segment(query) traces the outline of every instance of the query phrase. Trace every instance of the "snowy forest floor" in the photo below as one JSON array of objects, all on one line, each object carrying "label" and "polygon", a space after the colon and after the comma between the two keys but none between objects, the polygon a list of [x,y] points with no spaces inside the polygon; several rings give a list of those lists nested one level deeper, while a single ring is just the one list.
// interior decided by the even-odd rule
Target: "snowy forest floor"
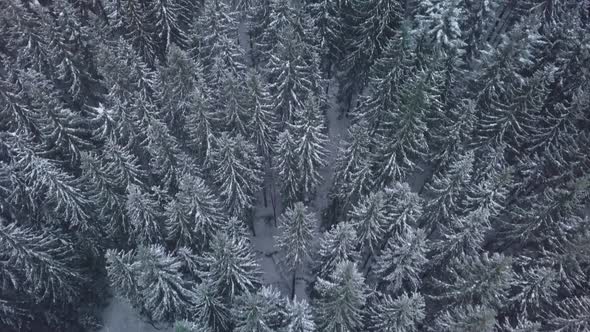
[{"label": "snowy forest floor", "polygon": [[[262,193],[260,193],[257,206],[255,210],[254,228],[256,235],[251,237],[252,244],[262,271],[262,281],[264,285],[273,286],[287,296],[291,293],[291,272],[285,271],[280,266],[281,254],[276,250],[274,236],[278,233],[274,223],[274,215],[270,197],[272,186],[267,185],[268,206],[265,208]],[[329,85],[328,106],[326,117],[327,131],[329,137],[327,167],[322,170],[323,183],[318,189],[315,199],[310,207],[317,215],[318,220],[321,220],[321,212],[328,206],[328,193],[332,180],[332,167],[341,140],[346,133],[349,121],[341,112],[342,107],[338,104],[335,93],[337,89],[335,82],[331,81]],[[103,327],[99,332],[140,332],[173,331],[173,327],[154,327],[143,320],[125,300],[114,297],[103,313]],[[297,278],[295,295],[300,299],[308,299],[306,292],[307,280],[312,277],[302,274]],[[277,217],[282,209],[279,196],[275,197]]]}]

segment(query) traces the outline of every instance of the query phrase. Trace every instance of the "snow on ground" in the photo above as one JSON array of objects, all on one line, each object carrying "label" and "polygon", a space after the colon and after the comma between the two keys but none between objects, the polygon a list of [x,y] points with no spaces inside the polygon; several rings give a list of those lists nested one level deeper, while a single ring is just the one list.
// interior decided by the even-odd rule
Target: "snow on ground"
[{"label": "snow on ground", "polygon": [[[269,192],[268,197],[268,207],[264,207],[262,195],[258,199],[258,205],[256,209],[254,224],[256,236],[252,236],[252,243],[263,272],[262,280],[265,284],[274,286],[286,296],[290,296],[291,288],[292,272],[283,270],[280,263],[282,255],[275,246],[274,236],[278,233],[274,223],[274,215],[272,209],[270,188],[266,188]],[[340,116],[340,110],[336,100],[337,87],[331,83],[329,99],[329,108],[326,115],[327,131],[329,138],[327,150],[327,167],[320,171],[324,180],[318,190],[310,208],[315,211],[319,222],[321,218],[321,213],[328,205],[328,191],[332,184],[332,168],[340,142],[346,133],[348,126],[348,119]],[[309,300],[306,292],[307,280],[313,278],[307,273],[299,273],[296,281],[295,294],[298,299]],[[281,215],[280,197],[276,191],[277,216]],[[304,272],[309,272],[311,268],[310,264],[304,267]],[[267,183],[271,183],[273,178],[267,178]],[[321,231],[318,224],[317,232]]]},{"label": "snow on ground", "polygon": [[156,328],[143,320],[136,312],[129,303],[122,299],[117,297],[113,297],[107,308],[103,311],[103,320],[104,326],[99,332],[173,332],[173,327],[160,327]]}]

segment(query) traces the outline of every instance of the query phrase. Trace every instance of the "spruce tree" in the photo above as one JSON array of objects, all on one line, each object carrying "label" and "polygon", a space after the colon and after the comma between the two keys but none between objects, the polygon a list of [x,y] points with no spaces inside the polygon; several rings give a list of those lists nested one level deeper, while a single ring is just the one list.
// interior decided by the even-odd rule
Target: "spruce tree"
[{"label": "spruce tree", "polygon": [[202,179],[185,173],[179,180],[179,191],[177,192],[174,200],[170,201],[166,208],[165,214],[166,218],[166,231],[167,239],[173,241],[177,247],[184,246],[203,248],[207,247],[214,235],[220,228],[224,220],[225,215],[221,207],[221,203]]},{"label": "spruce tree", "polygon": [[351,126],[348,131],[348,136],[340,146],[339,146],[333,168],[332,186],[329,194],[331,207],[332,220],[334,221],[347,215],[347,213],[363,196],[368,194],[373,187],[374,182],[371,164],[374,157],[370,150],[370,148],[373,142],[368,132],[366,122],[361,122]]},{"label": "spruce tree", "polygon": [[371,304],[368,311],[368,318],[367,327],[369,331],[396,332],[410,332],[417,331],[420,325],[426,316],[425,309],[425,301],[422,295],[418,293],[412,293],[409,295],[403,292],[399,297],[393,298],[389,295],[385,294],[375,303]]},{"label": "spruce tree", "polygon": [[289,314],[289,318],[290,322],[286,330],[288,332],[312,332],[316,331],[316,326],[313,320],[311,308],[305,300],[298,300],[295,298],[288,304],[287,309]]},{"label": "spruce tree", "polygon": [[488,307],[482,306],[465,305],[456,307],[455,308],[444,312],[435,320],[434,324],[433,331],[439,331],[452,332],[450,331],[465,332],[473,331],[490,332],[495,331],[496,319],[496,311]]},{"label": "spruce tree", "polygon": [[240,135],[232,137],[227,133],[223,133],[217,141],[214,149],[211,153],[211,161],[210,169],[211,175],[218,187],[223,207],[231,214],[240,217],[245,217],[254,204],[254,196],[258,191],[262,183],[261,172],[261,159],[256,153],[256,148],[251,143],[247,141]]},{"label": "spruce tree", "polygon": [[262,80],[261,75],[252,70],[249,74],[247,84],[247,93],[249,97],[246,104],[250,114],[249,120],[246,126],[247,135],[250,140],[256,144],[259,154],[266,157],[270,156],[273,149],[273,144],[276,139],[276,133],[270,93],[267,85]]},{"label": "spruce tree", "polygon": [[218,234],[211,243],[211,248],[202,256],[202,263],[205,269],[201,275],[202,278],[209,281],[223,301],[223,303],[232,303],[236,297],[243,293],[248,293],[255,289],[259,282],[259,267],[256,261],[249,242],[244,238],[238,239],[232,239],[223,234]]},{"label": "spruce tree", "polygon": [[377,150],[378,155],[377,162],[377,179],[380,186],[385,186],[394,181],[401,181],[411,172],[418,168],[417,164],[429,150],[425,135],[427,130],[425,119],[432,107],[436,107],[437,99],[436,93],[433,89],[431,79],[428,73],[423,71],[406,80],[400,91],[398,104],[387,110],[386,119],[382,125],[386,128],[396,128],[382,132],[378,138],[382,143]]},{"label": "spruce tree", "polygon": [[256,293],[247,293],[240,296],[237,300],[234,314],[236,318],[236,324],[235,331],[246,332],[266,332],[277,331],[285,327],[287,318],[287,301],[283,299],[278,291],[270,287],[263,287]]},{"label": "spruce tree", "polygon": [[421,277],[425,266],[428,262],[426,254],[428,244],[425,234],[421,229],[413,230],[410,228],[405,232],[395,236],[389,240],[386,247],[377,259],[376,264],[375,273],[380,276],[381,283],[388,289],[395,293],[404,290],[415,291],[419,289],[421,285]]},{"label": "spruce tree", "polygon": [[295,294],[296,278],[298,273],[302,268],[311,258],[312,243],[314,238],[315,229],[318,223],[317,218],[309,211],[308,211],[303,203],[299,202],[294,204],[292,208],[288,208],[279,219],[279,234],[276,238],[277,248],[285,254],[284,263],[285,267],[293,273],[291,288],[291,299],[293,299]]},{"label": "spruce tree", "polygon": [[164,235],[163,214],[154,194],[136,185],[132,185],[128,187],[127,198],[126,211],[131,227],[131,233],[133,237],[133,242],[144,245],[163,243]]},{"label": "spruce tree", "polygon": [[311,201],[315,196],[316,191],[322,180],[320,169],[326,166],[328,136],[324,133],[325,129],[318,116],[319,110],[318,100],[312,99],[305,104],[304,110],[298,111],[295,116],[295,122],[293,126],[293,130],[295,134],[295,151],[297,163],[299,190],[300,199],[306,202]]},{"label": "spruce tree", "polygon": [[319,279],[314,289],[320,294],[315,304],[317,325],[319,331],[331,332],[344,331],[348,332],[359,331],[363,328],[363,311],[366,303],[367,295],[367,288],[364,283],[364,279],[357,269],[355,264],[347,261],[342,261],[336,267],[328,279]]},{"label": "spruce tree", "polygon": [[491,229],[489,218],[489,211],[485,209],[478,209],[464,216],[456,217],[450,221],[449,225],[439,225],[440,238],[434,242],[431,248],[431,261],[434,266],[442,266],[450,260],[456,257],[467,257],[479,254],[483,249],[485,237]]},{"label": "spruce tree", "polygon": [[455,161],[451,163],[448,169],[435,175],[431,184],[426,184],[426,191],[425,195],[430,198],[425,207],[422,224],[426,226],[427,230],[432,231],[437,228],[441,224],[446,225],[449,219],[452,219],[458,212],[462,210],[462,197],[471,179],[473,168],[474,156],[473,152],[467,152],[457,157]]},{"label": "spruce tree", "polygon": [[320,240],[320,246],[316,260],[316,269],[318,276],[325,278],[329,276],[340,263],[346,261],[355,261],[358,257],[358,253],[356,249],[358,240],[353,224],[347,223],[341,223],[333,226],[330,230],[325,232]]},{"label": "spruce tree", "polygon": [[204,324],[206,326],[213,332],[218,332],[227,331],[231,325],[232,317],[229,309],[217,292],[215,287],[210,281],[206,280],[194,289],[194,296],[192,301],[193,305],[191,311],[194,316],[194,320]]},{"label": "spruce tree", "polygon": [[[306,103],[310,97],[319,95],[320,78],[312,47],[302,40],[297,34],[294,27],[288,25],[284,30],[280,31],[281,38],[273,50],[272,55],[265,68],[269,85],[274,113],[281,126],[278,129],[284,129],[286,123],[294,123],[298,112],[304,111],[308,111]],[[304,49],[312,52],[311,56],[301,53]]]},{"label": "spruce tree", "polygon": [[349,214],[350,222],[354,225],[360,242],[359,246],[366,252],[371,253],[381,245],[385,231],[385,227],[388,227],[391,223],[389,212],[387,208],[386,197],[384,192],[380,191],[379,192],[370,194],[362,198],[358,205],[357,204]]},{"label": "spruce tree", "polygon": [[277,158],[274,168],[276,172],[279,182],[281,194],[285,206],[301,200],[299,171],[297,167],[299,162],[296,152],[296,144],[293,132],[293,130],[288,127],[278,135],[275,151]]},{"label": "spruce tree", "polygon": [[512,258],[499,254],[489,254],[486,252],[479,255],[459,257],[455,258],[451,264],[447,266],[444,278],[434,278],[434,284],[440,295],[438,298],[447,303],[470,304],[480,304],[487,307],[494,308],[500,307],[508,297],[508,292],[514,280],[514,274],[512,268]]},{"label": "spruce tree", "polygon": [[590,321],[588,318],[588,314],[590,311],[590,299],[586,296],[577,296],[568,298],[554,306],[556,307],[548,313],[548,319],[549,327],[553,329],[568,331],[582,331],[590,328]]}]

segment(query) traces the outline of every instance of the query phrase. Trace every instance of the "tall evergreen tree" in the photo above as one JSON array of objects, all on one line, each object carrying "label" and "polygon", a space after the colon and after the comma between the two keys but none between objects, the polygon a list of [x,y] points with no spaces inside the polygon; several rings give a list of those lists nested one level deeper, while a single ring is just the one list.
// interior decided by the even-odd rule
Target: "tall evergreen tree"
[{"label": "tall evergreen tree", "polygon": [[348,137],[338,148],[336,159],[333,166],[333,180],[329,196],[331,199],[331,208],[332,220],[334,221],[345,216],[350,208],[360,200],[363,196],[368,194],[373,187],[373,172],[371,166],[374,155],[371,153],[370,148],[373,142],[368,131],[366,122],[361,122],[351,126],[348,131]]},{"label": "tall evergreen tree", "polygon": [[426,316],[425,311],[425,304],[424,297],[418,293],[413,293],[409,295],[403,292],[399,297],[393,298],[389,295],[385,295],[375,303],[370,306],[368,312],[368,321],[367,326],[369,331],[396,332],[410,332],[417,331],[420,325]]},{"label": "tall evergreen tree", "polygon": [[318,115],[319,111],[319,107],[317,99],[311,99],[305,105],[304,111],[297,111],[293,130],[295,134],[295,152],[297,159],[297,163],[299,188],[298,192],[301,200],[310,201],[314,198],[317,188],[322,180],[320,169],[326,166],[328,136],[324,133],[325,129]]},{"label": "tall evergreen tree", "polygon": [[421,229],[415,230],[409,228],[406,232],[395,236],[389,240],[387,246],[377,259],[375,273],[379,275],[381,281],[387,288],[396,293],[403,290],[417,291],[421,285],[421,276],[425,266],[428,262],[426,254],[428,244],[424,233]]},{"label": "tall evergreen tree", "polygon": [[227,133],[223,133],[221,137],[217,140],[215,148],[211,153],[211,174],[218,188],[222,200],[222,204],[230,214],[237,216],[245,216],[254,205],[254,196],[258,191],[262,183],[261,172],[261,158],[256,154],[256,150],[254,146],[240,135],[231,138]]},{"label": "tall evergreen tree", "polygon": [[487,307],[494,308],[500,307],[508,297],[508,292],[514,279],[514,275],[512,269],[512,258],[498,254],[491,255],[486,252],[478,256],[468,256],[455,258],[451,264],[447,266],[444,280],[434,278],[435,286],[441,293],[439,298],[447,303],[470,304],[480,304]]},{"label": "tall evergreen tree", "polygon": [[317,257],[316,269],[319,276],[324,278],[328,277],[341,262],[348,261],[355,261],[358,257],[358,252],[356,251],[357,235],[352,224],[346,223],[341,223],[334,226],[328,231],[326,231],[320,241],[320,246]]},{"label": "tall evergreen tree", "polygon": [[179,191],[177,192],[174,200],[170,201],[166,208],[165,214],[166,218],[166,231],[167,239],[173,241],[177,247],[186,246],[201,248],[207,247],[214,235],[220,228],[225,216],[221,208],[221,204],[203,180],[188,174],[184,174],[179,181]]},{"label": "tall evergreen tree", "polygon": [[205,269],[202,273],[202,278],[209,281],[221,298],[224,303],[231,303],[240,294],[252,291],[259,283],[259,268],[249,243],[246,239],[232,239],[223,234],[218,234],[212,242],[210,250],[204,253],[202,263]]},{"label": "tall evergreen tree", "polygon": [[435,174],[432,184],[426,184],[426,195],[431,196],[426,205],[422,224],[426,226],[429,231],[433,231],[438,225],[448,223],[448,220],[456,216],[458,212],[462,210],[462,197],[470,181],[473,169],[474,153],[468,152],[457,157],[445,172]]},{"label": "tall evergreen tree", "polygon": [[496,311],[488,307],[482,306],[475,306],[468,305],[464,306],[460,306],[444,312],[438,317],[434,323],[434,327],[433,331],[455,331],[462,332],[475,331],[490,332],[495,331],[496,319],[495,320]]},{"label": "tall evergreen tree", "polygon": [[126,210],[131,226],[131,233],[134,238],[135,243],[145,245],[162,243],[164,236],[163,214],[154,194],[143,189],[135,184],[128,187]]},{"label": "tall evergreen tree", "polygon": [[287,328],[286,332],[313,332],[316,330],[316,326],[314,322],[312,317],[311,308],[305,300],[300,300],[299,302],[296,298],[291,302],[290,302],[287,308],[289,313],[290,322]]},{"label": "tall evergreen tree", "polygon": [[291,300],[295,295],[295,290],[297,274],[304,265],[311,257],[312,244],[314,237],[315,229],[317,226],[318,222],[312,213],[308,211],[303,203],[299,202],[294,204],[292,208],[288,208],[279,220],[279,229],[280,233],[276,239],[277,247],[284,252],[285,258],[284,264],[293,274],[291,286]]},{"label": "tall evergreen tree", "polygon": [[355,264],[347,261],[342,261],[331,274],[329,279],[320,279],[316,285],[316,290],[320,295],[315,305],[317,314],[316,318],[319,331],[334,332],[341,331],[352,332],[361,330],[363,326],[362,314],[366,303],[367,295],[367,289],[362,276],[357,270]]},{"label": "tall evergreen tree", "polygon": [[399,104],[389,109],[384,122],[384,128],[397,128],[380,134],[379,140],[384,143],[378,149],[379,156],[377,163],[378,182],[382,187],[393,181],[403,180],[408,174],[417,168],[417,164],[429,150],[425,135],[427,129],[425,121],[426,116],[437,103],[437,96],[433,91],[431,79],[427,72],[421,72],[406,80],[400,92],[399,99]]},{"label": "tall evergreen tree", "polygon": [[191,309],[194,313],[196,321],[203,323],[211,330],[209,331],[218,332],[227,331],[231,325],[231,314],[229,309],[221,297],[217,294],[215,286],[209,281],[205,281],[195,288],[195,294],[192,301],[194,305]]}]

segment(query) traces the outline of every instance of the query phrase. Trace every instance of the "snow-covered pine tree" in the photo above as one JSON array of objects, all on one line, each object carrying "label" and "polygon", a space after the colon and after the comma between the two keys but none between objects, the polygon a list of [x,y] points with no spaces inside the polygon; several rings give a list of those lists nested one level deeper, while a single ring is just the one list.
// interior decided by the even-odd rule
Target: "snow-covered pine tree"
[{"label": "snow-covered pine tree", "polygon": [[312,332],[316,331],[316,325],[314,322],[311,308],[308,303],[304,300],[298,300],[295,298],[288,304],[287,309],[289,317],[289,324],[287,327],[286,332]]},{"label": "snow-covered pine tree", "polygon": [[[496,47],[489,44],[486,50],[482,51],[475,64],[481,69],[473,72],[469,85],[472,89],[470,93],[476,101],[481,120],[476,128],[476,141],[478,145],[506,143],[518,154],[517,142],[521,139],[523,122],[527,109],[521,107],[518,113],[512,115],[510,105],[517,98],[522,98],[529,103],[535,102],[543,83],[540,79],[531,81],[521,73],[530,66],[535,55],[535,49],[542,46],[542,40],[534,26],[521,23],[512,31],[502,38],[502,43]],[[526,91],[520,93],[518,89],[527,89],[532,95],[528,97]]]},{"label": "snow-covered pine tree", "polygon": [[232,303],[239,294],[252,292],[259,284],[259,266],[256,260],[249,241],[243,238],[239,239],[232,239],[220,232],[211,243],[211,248],[203,254],[202,261],[205,271],[201,272],[201,277],[209,282],[213,286],[223,302],[227,304]]},{"label": "snow-covered pine tree", "polygon": [[225,131],[233,135],[240,134],[243,136],[248,136],[247,126],[250,121],[251,112],[248,108],[248,90],[242,81],[242,77],[235,76],[229,72],[225,72],[223,78],[215,105],[220,105],[216,107],[221,111],[222,116],[219,122]]},{"label": "snow-covered pine tree", "polygon": [[296,144],[293,131],[289,125],[285,130],[278,135],[276,146],[274,149],[276,156],[276,163],[274,167],[279,182],[281,195],[284,205],[287,206],[300,200],[301,194],[300,192],[299,171],[297,167],[299,162],[296,152]]},{"label": "snow-covered pine tree", "polygon": [[193,305],[190,310],[193,316],[193,320],[199,322],[208,327],[207,331],[216,332],[221,332],[229,330],[232,320],[232,316],[229,308],[217,292],[216,288],[210,281],[206,280],[204,282],[196,286],[194,290],[194,296],[192,301]]},{"label": "snow-covered pine tree", "polygon": [[[91,54],[96,51],[96,44],[88,41],[93,39],[92,32],[88,26],[81,21],[81,17],[72,4],[66,1],[56,1],[49,7],[28,8],[40,22],[38,34],[44,37],[48,50],[49,67],[54,68],[47,77],[52,79],[61,92],[63,102],[71,109],[78,111],[87,103],[92,103],[99,98],[101,93],[97,78],[94,74],[94,59]],[[42,69],[47,73],[49,68]]]},{"label": "snow-covered pine tree", "polygon": [[472,100],[463,100],[456,105],[446,108],[442,112],[435,116],[436,125],[429,132],[429,143],[432,148],[431,152],[434,160],[434,172],[437,172],[448,167],[455,157],[460,153],[460,149],[471,144],[473,137],[473,133],[477,120],[475,104]]},{"label": "snow-covered pine tree", "polygon": [[418,8],[416,33],[421,34],[421,47],[425,52],[427,48],[436,58],[447,60],[454,57],[461,56],[464,52],[465,42],[463,41],[462,28],[464,25],[464,20],[468,17],[465,12],[464,1],[458,0],[429,0],[425,1],[419,1]]},{"label": "snow-covered pine tree", "polygon": [[126,204],[126,187],[121,185],[125,182],[120,182],[117,175],[115,167],[101,156],[100,157],[92,153],[82,152],[81,158],[80,168],[82,172],[81,179],[85,184],[88,195],[89,201],[94,205],[100,219],[106,222],[105,228],[111,238],[121,238],[126,236],[130,226],[124,212]]},{"label": "snow-covered pine tree", "polygon": [[241,47],[237,44],[238,38],[238,22],[235,13],[231,11],[228,5],[225,1],[218,0],[206,1],[202,12],[193,23],[190,33],[191,40],[190,41],[191,52],[194,59],[199,59],[204,67],[205,76],[208,77],[207,84],[213,84],[222,82],[211,78],[215,71],[222,70],[226,70],[239,77],[245,68],[244,63],[244,53]]},{"label": "snow-covered pine tree", "polygon": [[23,181],[29,190],[33,191],[34,200],[31,212],[38,212],[49,224],[65,226],[80,230],[96,230],[97,225],[91,217],[90,203],[79,180],[72,175],[65,172],[53,162],[35,155],[30,151],[17,151],[14,161],[20,169],[16,175],[19,181]]},{"label": "snow-covered pine tree", "polygon": [[326,278],[332,273],[341,262],[350,261],[356,261],[359,255],[356,249],[358,241],[357,235],[353,225],[345,222],[333,226],[330,230],[325,232],[320,240],[319,249],[316,260],[315,269],[319,277]]},{"label": "snow-covered pine tree", "polygon": [[130,185],[127,189],[127,194],[126,211],[131,227],[132,242],[143,245],[156,244],[162,243],[164,239],[164,216],[154,194],[136,185]]},{"label": "snow-covered pine tree", "polygon": [[550,310],[547,314],[549,328],[557,330],[570,331],[582,331],[590,329],[590,320],[588,319],[590,311],[590,298],[587,296],[575,296],[566,299],[555,304],[555,307]]},{"label": "snow-covered pine tree", "polygon": [[279,130],[283,130],[286,124],[296,121],[296,114],[301,111],[306,112],[308,98],[320,96],[320,83],[321,79],[315,53],[314,48],[301,38],[293,26],[286,26],[280,33],[281,38],[277,43],[265,68],[267,80],[269,85],[274,113],[279,123]]},{"label": "snow-covered pine tree", "polygon": [[380,191],[375,193],[371,193],[362,198],[359,203],[350,211],[349,216],[350,221],[355,227],[359,242],[359,246],[366,255],[371,255],[383,242],[383,237],[385,233],[385,227],[389,227],[391,223],[389,212],[387,208],[386,197],[384,192]]},{"label": "snow-covered pine tree", "polygon": [[342,8],[338,1],[322,0],[312,0],[306,2],[304,9],[311,17],[313,24],[313,32],[317,35],[319,51],[322,62],[322,69],[325,79],[331,78],[333,71],[333,67],[338,64],[343,55],[344,49],[343,40],[344,42],[343,23],[343,13]]},{"label": "snow-covered pine tree", "polygon": [[39,73],[29,69],[16,72],[16,81],[12,87],[14,88],[5,99],[11,107],[7,109],[12,122],[27,133],[33,135],[40,144],[39,155],[48,158],[68,161],[73,164],[79,161],[80,150],[93,148],[87,137],[90,132],[83,124],[83,119],[76,113],[64,105],[54,84]]},{"label": "snow-covered pine tree", "polygon": [[474,331],[487,332],[495,331],[496,323],[496,316],[497,312],[494,309],[484,306],[463,305],[465,306],[457,306],[452,309],[443,312],[434,322],[432,329],[432,331],[454,332],[470,332]]},{"label": "snow-covered pine tree", "polygon": [[149,21],[154,29],[154,33],[157,38],[155,42],[159,58],[165,59],[169,49],[174,45],[182,48],[186,47],[188,40],[187,32],[186,30],[189,24],[190,10],[188,6],[189,2],[185,0],[156,0],[151,2],[151,9],[148,15]]},{"label": "snow-covered pine tree", "polygon": [[198,88],[193,90],[190,96],[190,111],[187,116],[186,128],[189,141],[188,145],[194,152],[196,160],[199,160],[202,166],[207,166],[211,161],[211,154],[216,142],[216,137],[220,134],[219,122],[221,118],[214,106],[214,102],[211,92],[206,86],[204,80],[198,80]]},{"label": "snow-covered pine tree", "polygon": [[259,154],[267,158],[271,155],[276,137],[276,125],[274,122],[274,117],[270,93],[267,84],[262,81],[262,77],[255,70],[251,70],[248,75],[247,88],[247,105],[250,115],[249,120],[246,126],[247,135],[250,140],[256,144]]},{"label": "snow-covered pine tree", "polygon": [[516,290],[512,298],[514,302],[514,308],[519,310],[526,317],[532,319],[539,318],[541,312],[555,301],[559,285],[559,272],[550,268],[539,265],[529,258],[524,257],[517,261],[518,267],[514,270],[516,271],[515,278]]},{"label": "snow-covered pine tree", "polygon": [[130,43],[146,63],[150,65],[154,64],[157,54],[157,36],[152,25],[151,26],[149,17],[150,13],[150,7],[137,0],[131,0],[119,1],[109,0],[105,6],[108,15],[113,22],[112,29],[116,31],[121,31],[126,40]]},{"label": "snow-covered pine tree", "polygon": [[18,309],[22,304],[25,311],[18,320],[23,324],[36,315],[32,310],[47,310],[47,319],[53,315],[58,306],[64,306],[80,303],[76,298],[80,292],[79,287],[84,286],[84,276],[80,268],[81,258],[73,244],[67,237],[63,237],[55,230],[48,228],[30,225],[26,226],[8,222],[0,216],[0,258],[2,265],[0,272],[0,278],[3,282],[1,287],[3,304],[13,306]]},{"label": "snow-covered pine tree", "polygon": [[108,172],[113,174],[115,178],[115,182],[123,188],[126,188],[132,184],[144,185],[145,181],[145,173],[139,166],[137,158],[128,151],[128,149],[115,143],[113,140],[107,140],[104,145],[105,151],[102,157],[106,161]]},{"label": "snow-covered pine tree", "polygon": [[387,113],[382,127],[387,129],[378,134],[377,141],[381,143],[377,146],[377,182],[382,188],[393,181],[401,181],[411,172],[418,168],[418,162],[425,156],[429,149],[425,136],[427,129],[425,121],[427,115],[437,104],[437,93],[434,88],[431,75],[425,71],[421,71],[406,79],[403,84],[397,97],[398,103],[390,108],[385,110]]},{"label": "snow-covered pine tree", "polygon": [[158,119],[154,118],[150,118],[147,122],[146,135],[146,149],[150,157],[149,162],[150,174],[159,181],[164,188],[171,188],[175,189],[178,185],[178,179],[187,167],[188,157],[181,150],[175,137],[171,135],[166,125]]},{"label": "snow-covered pine tree", "polygon": [[192,301],[194,294],[193,290],[194,282],[187,279],[184,279],[180,270],[182,263],[178,258],[166,252],[162,246],[156,245],[152,245],[148,247],[139,247],[136,254],[135,261],[137,265],[137,280],[140,290],[139,294],[143,308],[149,317],[157,321],[168,321],[184,317],[191,307]]},{"label": "snow-covered pine tree", "polygon": [[193,60],[188,53],[180,48],[176,45],[171,45],[167,51],[167,62],[165,66],[160,66],[158,72],[162,86],[160,90],[160,94],[157,98],[160,105],[159,111],[160,119],[166,123],[169,130],[181,143],[186,144],[188,139],[185,126],[188,115],[193,111],[192,108],[193,104],[191,98],[198,84],[197,77],[202,74],[202,66]]},{"label": "snow-covered pine tree", "polygon": [[388,212],[390,223],[385,226],[385,234],[383,238],[382,247],[383,248],[390,237],[396,234],[401,234],[409,228],[417,228],[418,224],[423,212],[423,199],[416,193],[412,191],[407,183],[397,182],[386,188],[385,187],[386,200],[388,204]]},{"label": "snow-covered pine tree", "polygon": [[370,150],[372,140],[369,134],[368,125],[366,122],[360,122],[351,126],[348,130],[348,135],[339,146],[333,168],[332,185],[329,193],[330,201],[329,219],[332,224],[339,220],[343,219],[351,208],[364,196],[368,194],[373,187],[373,174],[371,166],[374,156]]},{"label": "snow-covered pine tree", "polygon": [[234,240],[244,239],[249,240],[250,232],[244,222],[235,216],[231,216],[229,219],[225,220],[221,226],[221,232],[223,233],[231,239]]},{"label": "snow-covered pine tree", "polygon": [[420,325],[426,316],[425,307],[425,301],[423,296],[418,293],[411,293],[409,294],[404,292],[400,296],[393,298],[387,294],[382,295],[377,302],[370,305],[367,315],[368,315],[367,327],[368,331],[381,332],[413,332],[419,330]]},{"label": "snow-covered pine tree", "polygon": [[315,289],[319,294],[314,306],[316,311],[316,322],[319,331],[328,332],[351,332],[360,331],[363,326],[363,315],[365,308],[368,290],[363,277],[357,269],[354,263],[344,260],[339,263],[327,279],[320,278],[316,284]]},{"label": "snow-covered pine tree", "polygon": [[328,137],[325,133],[325,129],[323,122],[320,118],[319,100],[315,98],[310,98],[305,104],[303,109],[297,110],[294,116],[294,124],[292,128],[294,133],[295,145],[295,152],[297,163],[299,190],[299,198],[305,202],[311,201],[315,196],[316,190],[322,181],[320,170],[326,166]]},{"label": "snow-covered pine tree", "polygon": [[254,64],[264,64],[268,63],[272,56],[277,54],[275,48],[285,37],[284,32],[286,28],[290,27],[296,30],[298,12],[288,0],[259,0],[257,6],[254,7],[250,17],[250,37],[253,42],[252,48]]},{"label": "snow-covered pine tree", "polygon": [[185,173],[181,177],[179,181],[179,189],[174,199],[167,204],[165,211],[166,220],[165,222],[167,239],[175,244],[176,247],[186,246],[194,248],[206,248],[215,234],[219,229],[224,220],[225,215],[221,207],[221,204],[211,190],[202,179]]},{"label": "snow-covered pine tree", "polygon": [[287,209],[279,219],[279,234],[276,238],[276,244],[278,249],[283,251],[284,257],[284,264],[287,269],[293,273],[291,288],[291,300],[295,295],[295,290],[297,274],[301,272],[303,266],[309,262],[312,253],[315,231],[318,226],[318,222],[313,213],[307,210],[306,206],[302,202],[297,202],[292,207]]},{"label": "snow-covered pine tree", "polygon": [[577,181],[554,187],[547,187],[539,192],[528,195],[519,199],[517,203],[506,210],[504,216],[499,217],[498,231],[504,241],[498,242],[518,248],[532,247],[545,250],[554,250],[562,247],[569,241],[584,222],[583,215],[583,203],[588,195],[588,187],[587,180],[582,179]]},{"label": "snow-covered pine tree", "polygon": [[484,241],[488,231],[492,230],[489,219],[490,215],[489,209],[481,208],[470,212],[464,216],[457,216],[450,220],[448,225],[439,225],[440,236],[432,245],[430,249],[431,261],[432,266],[436,267],[443,266],[455,257],[467,257],[479,255],[483,249]]},{"label": "snow-covered pine tree", "polygon": [[234,316],[236,320],[235,332],[266,332],[281,331],[288,323],[287,302],[275,288],[265,286],[255,293],[246,293],[237,298],[234,308]]},{"label": "snow-covered pine tree", "polygon": [[417,70],[415,62],[415,42],[409,30],[409,24],[407,21],[395,36],[390,40],[386,44],[382,54],[370,68],[367,92],[359,96],[358,107],[355,109],[354,116],[357,120],[362,120],[366,121],[367,129],[371,132],[382,130],[390,110],[398,104],[401,89],[405,80]]},{"label": "snow-covered pine tree", "polygon": [[490,254],[486,252],[482,254],[469,256],[457,257],[446,267],[446,271],[440,278],[434,277],[433,284],[439,295],[435,297],[447,304],[464,304],[481,305],[492,308],[500,308],[509,297],[509,291],[512,286],[514,279],[514,274],[512,268],[513,258],[498,254]]},{"label": "snow-covered pine tree", "polygon": [[421,277],[428,260],[426,256],[428,244],[423,230],[409,228],[404,232],[389,239],[386,247],[380,254],[377,259],[374,271],[379,277],[380,283],[387,289],[395,294],[401,291],[416,291],[420,289],[421,283]]},{"label": "snow-covered pine tree", "polygon": [[344,70],[342,75],[343,80],[340,93],[341,97],[350,106],[352,94],[357,93],[366,85],[368,70],[375,60],[379,58],[388,41],[394,37],[402,21],[403,9],[399,0],[371,0],[367,1],[353,0],[349,2],[351,11],[347,11],[347,26],[344,43],[347,53],[342,62],[341,66]]},{"label": "snow-covered pine tree", "polygon": [[166,252],[162,246],[157,245],[139,246],[137,250],[127,251],[108,250],[106,254],[108,276],[112,287],[121,295],[128,299],[140,312],[157,321],[164,320],[168,321],[184,317],[191,307],[194,294],[193,290],[194,285],[193,281],[185,280],[180,270],[183,265],[179,258]]},{"label": "snow-covered pine tree", "polygon": [[262,165],[261,159],[257,154],[256,147],[246,140],[241,135],[231,136],[224,132],[219,138],[211,154],[210,172],[213,179],[218,187],[223,206],[229,214],[241,217],[248,217],[248,213],[254,204],[255,194],[260,190],[262,182],[261,169]]},{"label": "snow-covered pine tree", "polygon": [[465,197],[462,205],[468,211],[483,210],[487,210],[492,217],[497,216],[505,210],[509,195],[514,186],[513,183],[513,168],[501,164],[499,165],[491,165],[485,172],[469,185],[465,193]]},{"label": "snow-covered pine tree", "polygon": [[471,180],[473,170],[474,154],[471,150],[456,156],[454,161],[450,164],[448,168],[434,175],[431,183],[426,184],[425,189],[425,194],[429,199],[425,205],[423,217],[421,223],[427,232],[432,232],[441,225],[445,225],[459,213],[463,209],[462,204],[462,198]]}]

